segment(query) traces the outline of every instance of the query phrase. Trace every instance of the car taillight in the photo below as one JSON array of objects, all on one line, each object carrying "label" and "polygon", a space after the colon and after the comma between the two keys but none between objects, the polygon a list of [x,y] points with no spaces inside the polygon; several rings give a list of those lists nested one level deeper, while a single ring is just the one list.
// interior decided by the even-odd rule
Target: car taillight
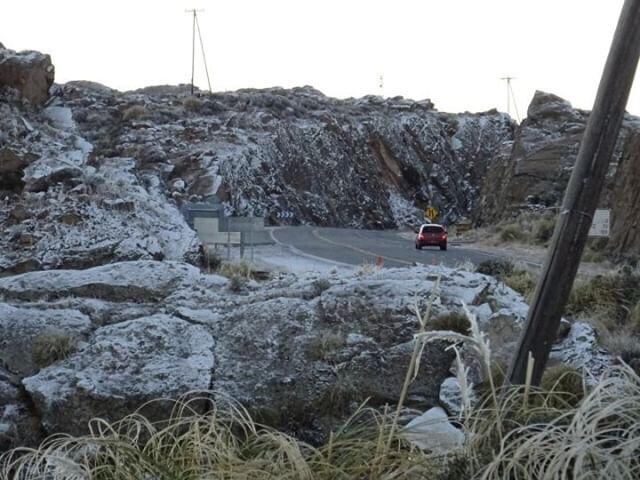
[{"label": "car taillight", "polygon": [[419,237],[418,235],[419,240],[424,240],[425,238],[423,234],[419,234]]}]

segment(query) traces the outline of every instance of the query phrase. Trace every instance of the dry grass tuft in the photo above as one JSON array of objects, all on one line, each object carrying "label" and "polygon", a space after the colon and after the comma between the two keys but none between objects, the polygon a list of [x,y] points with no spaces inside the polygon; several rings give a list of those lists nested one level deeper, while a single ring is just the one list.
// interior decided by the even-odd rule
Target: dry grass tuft
[{"label": "dry grass tuft", "polygon": [[481,478],[486,479],[572,478],[581,479],[636,479],[640,471],[640,378],[628,366],[623,366],[601,381],[575,408],[568,409],[542,423],[526,424],[512,430],[505,438],[494,460],[488,464]]},{"label": "dry grass tuft", "polygon": [[468,334],[471,326],[468,318],[464,313],[456,312],[451,312],[431,319],[427,322],[426,331],[451,331],[463,334],[464,335]]},{"label": "dry grass tuft", "polygon": [[21,449],[12,451],[2,456],[0,475],[4,478],[99,479],[137,480],[142,479],[184,480],[212,478],[229,479],[345,479],[438,478],[437,473],[446,473],[446,464],[440,455],[435,455],[412,448],[400,435],[391,435],[389,449],[385,452],[383,440],[391,433],[393,418],[389,413],[363,407],[321,447],[313,447],[285,434],[255,422],[242,406],[220,395],[213,400],[208,392],[199,396],[177,401],[168,421],[152,423],[140,415],[132,414],[111,425],[97,418],[91,422],[89,435],[82,437],[59,435],[50,437],[37,450]]},{"label": "dry grass tuft", "polygon": [[536,287],[537,281],[533,274],[529,270],[519,269],[515,269],[511,274],[503,276],[502,279],[506,285],[522,295],[527,301],[531,300]]},{"label": "dry grass tuft", "polygon": [[62,332],[47,332],[37,337],[33,345],[32,356],[34,363],[40,368],[46,367],[56,362],[63,360],[67,358],[76,351],[78,340],[75,336]]},{"label": "dry grass tuft", "polygon": [[[112,424],[97,419],[90,422],[90,434],[84,437],[52,436],[36,450],[20,449],[6,453],[0,460],[0,477],[15,479],[37,478],[58,479],[176,479],[185,480],[210,478],[239,479],[430,479],[439,480],[467,478],[523,480],[536,479],[637,479],[640,472],[640,377],[625,364],[602,378],[599,384],[587,391],[578,372],[564,367],[555,367],[546,372],[542,389],[529,386],[500,387],[499,371],[492,366],[489,344],[476,319],[463,305],[469,324],[468,335],[450,331],[427,331],[432,305],[439,295],[437,282],[423,313],[414,305],[419,327],[402,391],[395,409],[362,407],[321,446],[314,447],[269,427],[256,423],[242,406],[222,395],[209,392],[193,394],[178,401],[167,421],[152,423],[136,413]],[[402,426],[411,414],[403,407],[409,386],[419,373],[422,353],[427,343],[447,341],[456,354],[457,374],[461,389],[461,415],[458,419],[467,437],[462,449],[446,454],[419,450],[402,436]],[[326,400],[334,409],[348,411],[361,394],[338,378],[335,387],[328,390]],[[481,367],[485,387],[476,389],[480,399],[474,404],[466,362],[472,359]]]},{"label": "dry grass tuft", "polygon": [[345,346],[346,342],[346,338],[342,333],[338,332],[325,331],[313,338],[309,345],[309,355],[312,360],[321,361],[325,361],[330,360],[332,354]]},{"label": "dry grass tuft", "polygon": [[190,96],[183,99],[182,104],[185,109],[189,111],[196,112],[200,110],[202,106],[202,103],[200,99],[194,96]]},{"label": "dry grass tuft", "polygon": [[142,118],[147,116],[148,112],[146,108],[142,105],[134,105],[129,107],[122,112],[122,119],[125,121],[129,121]]},{"label": "dry grass tuft", "polygon": [[598,313],[601,320],[610,331],[615,330],[633,320],[633,314],[632,310],[640,300],[640,276],[635,272],[624,270],[616,274],[598,276],[586,282],[576,285],[572,291],[565,311],[571,315],[583,313]]}]

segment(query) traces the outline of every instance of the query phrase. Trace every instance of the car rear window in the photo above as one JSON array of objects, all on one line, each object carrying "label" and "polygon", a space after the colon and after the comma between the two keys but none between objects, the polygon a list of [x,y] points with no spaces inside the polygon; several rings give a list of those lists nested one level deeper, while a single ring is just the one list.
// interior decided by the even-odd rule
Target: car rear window
[{"label": "car rear window", "polygon": [[423,233],[441,233],[445,230],[441,227],[437,226],[426,226],[424,227],[423,228]]}]

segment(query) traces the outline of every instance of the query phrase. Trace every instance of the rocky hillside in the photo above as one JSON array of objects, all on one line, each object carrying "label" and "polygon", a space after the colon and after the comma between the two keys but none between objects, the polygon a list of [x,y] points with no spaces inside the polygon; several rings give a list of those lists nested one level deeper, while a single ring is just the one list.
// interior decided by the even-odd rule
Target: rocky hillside
[{"label": "rocky hillside", "polygon": [[330,226],[393,227],[407,223],[413,224],[423,208],[430,204],[441,205],[443,219],[451,220],[471,212],[477,195],[477,187],[497,149],[512,136],[513,125],[507,116],[497,113],[450,115],[437,112],[429,101],[417,102],[397,98],[384,100],[378,97],[344,100],[331,99],[311,88],[251,90],[191,97],[185,88],[158,87],[123,93],[84,83],[72,83],[59,88],[56,102],[71,109],[81,131],[101,158],[120,157],[135,158],[137,171],[154,170],[177,200],[206,198],[215,195],[226,203],[228,212],[239,215],[257,212],[276,224],[279,210],[294,213],[293,222]]},{"label": "rocky hillside", "polygon": [[[224,277],[204,274],[186,263],[148,260],[116,263],[91,269],[32,272],[0,279],[0,448],[35,443],[44,435],[56,432],[80,434],[87,431],[87,422],[96,415],[113,421],[155,398],[174,398],[193,390],[211,389],[241,401],[261,419],[314,442],[347,417],[367,397],[372,406],[397,403],[418,327],[414,304],[424,311],[429,294],[436,293],[431,323],[461,311],[461,301],[466,302],[489,337],[495,358],[508,359],[515,347],[527,307],[518,294],[490,276],[437,267],[383,270],[366,275],[351,273],[282,275],[263,285],[251,281],[238,289]],[[407,405],[422,410],[447,401],[440,397],[440,385],[451,376],[452,352],[442,343],[432,343],[425,348],[418,378],[411,385]],[[598,371],[611,361],[599,353],[591,327],[580,324],[558,345],[554,354],[557,360]],[[147,408],[144,413],[153,419],[166,417],[166,405],[158,403]]]},{"label": "rocky hillside", "polygon": [[[505,144],[495,160],[489,166],[481,188],[481,194],[474,216],[477,224],[485,225],[512,217],[524,209],[538,209],[560,205],[577,155],[589,112],[573,108],[570,103],[554,95],[537,91],[527,111],[527,117],[518,128],[513,142]],[[640,215],[635,207],[639,189],[637,160],[640,135],[640,118],[626,115],[599,206],[612,210],[612,232],[608,247],[609,251],[619,256],[640,255],[640,233],[638,226]]]}]

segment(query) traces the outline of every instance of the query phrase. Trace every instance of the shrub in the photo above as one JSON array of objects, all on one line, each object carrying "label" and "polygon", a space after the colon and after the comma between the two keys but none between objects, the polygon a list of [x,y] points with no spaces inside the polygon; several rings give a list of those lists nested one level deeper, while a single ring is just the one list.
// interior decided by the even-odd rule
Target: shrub
[{"label": "shrub", "polygon": [[516,270],[509,275],[505,275],[503,278],[504,283],[511,288],[522,295],[528,302],[531,298],[536,288],[536,280],[529,270]]},{"label": "shrub", "polygon": [[523,229],[520,225],[515,223],[505,225],[500,228],[500,239],[505,242],[521,241],[525,241],[527,238],[527,234],[523,230]]},{"label": "shrub", "polygon": [[481,262],[478,266],[476,270],[479,274],[480,273],[493,276],[501,276],[508,275],[512,274],[515,268],[513,262],[507,259],[489,259]]},{"label": "shrub", "polygon": [[32,356],[34,362],[39,368],[43,368],[61,360],[68,358],[71,354],[75,352],[77,345],[77,338],[69,334],[61,332],[48,332],[37,337],[33,345]]},{"label": "shrub", "polygon": [[581,259],[586,262],[597,263],[603,262],[606,258],[603,252],[595,251],[587,247],[584,251]]},{"label": "shrub", "polygon": [[190,111],[195,112],[199,111],[202,105],[202,104],[201,100],[196,97],[192,96],[190,96],[183,99],[182,104],[185,109],[186,110]]},{"label": "shrub", "polygon": [[315,298],[321,295],[324,291],[328,290],[331,286],[330,280],[324,279],[317,279],[312,282],[311,287],[311,292],[304,298],[310,299]]},{"label": "shrub", "polygon": [[603,345],[614,355],[618,357],[627,364],[635,363],[634,359],[640,359],[640,338],[632,336],[627,332],[623,331],[623,332],[605,335],[603,339]]},{"label": "shrub", "polygon": [[534,232],[534,239],[539,243],[546,244],[552,237],[554,230],[556,221],[554,217],[542,217],[536,225]]},{"label": "shrub", "polygon": [[229,279],[228,287],[230,291],[237,293],[241,291],[246,285],[247,281],[246,277],[243,277],[239,275],[232,275]]},{"label": "shrub", "polygon": [[220,265],[216,273],[229,278],[238,277],[242,277],[246,279],[251,278],[252,272],[252,266],[246,262],[242,261],[237,263],[233,262],[225,262]]},{"label": "shrub", "polygon": [[328,386],[319,399],[316,406],[321,414],[335,416],[341,416],[350,413],[352,404],[362,400],[361,395],[356,386],[342,375],[338,375],[334,382]]},{"label": "shrub", "polygon": [[209,249],[205,248],[205,252],[204,254],[206,265],[209,271],[218,271],[222,264],[222,260],[220,256],[216,253],[209,250]]},{"label": "shrub", "polygon": [[122,114],[123,121],[128,121],[132,120],[139,119],[146,116],[148,112],[144,106],[140,105],[134,105],[124,110]]},{"label": "shrub", "polygon": [[444,314],[429,320],[426,327],[428,331],[452,331],[466,335],[469,333],[470,323],[467,317],[464,313],[456,312],[449,312],[451,313]]},{"label": "shrub", "polygon": [[574,286],[565,310],[569,314],[589,313],[598,312],[604,316],[610,316],[611,321],[606,323],[609,328],[624,324],[630,317],[631,308],[640,300],[640,276],[632,272],[624,271],[613,275],[600,275],[584,283]]},{"label": "shrub", "polygon": [[586,391],[584,381],[580,372],[574,368],[564,364],[559,364],[546,369],[541,380],[541,386],[542,390],[559,394],[561,398],[552,395],[551,399],[556,401],[550,406],[561,407],[567,403],[573,407],[577,406],[580,401],[584,398]]}]

